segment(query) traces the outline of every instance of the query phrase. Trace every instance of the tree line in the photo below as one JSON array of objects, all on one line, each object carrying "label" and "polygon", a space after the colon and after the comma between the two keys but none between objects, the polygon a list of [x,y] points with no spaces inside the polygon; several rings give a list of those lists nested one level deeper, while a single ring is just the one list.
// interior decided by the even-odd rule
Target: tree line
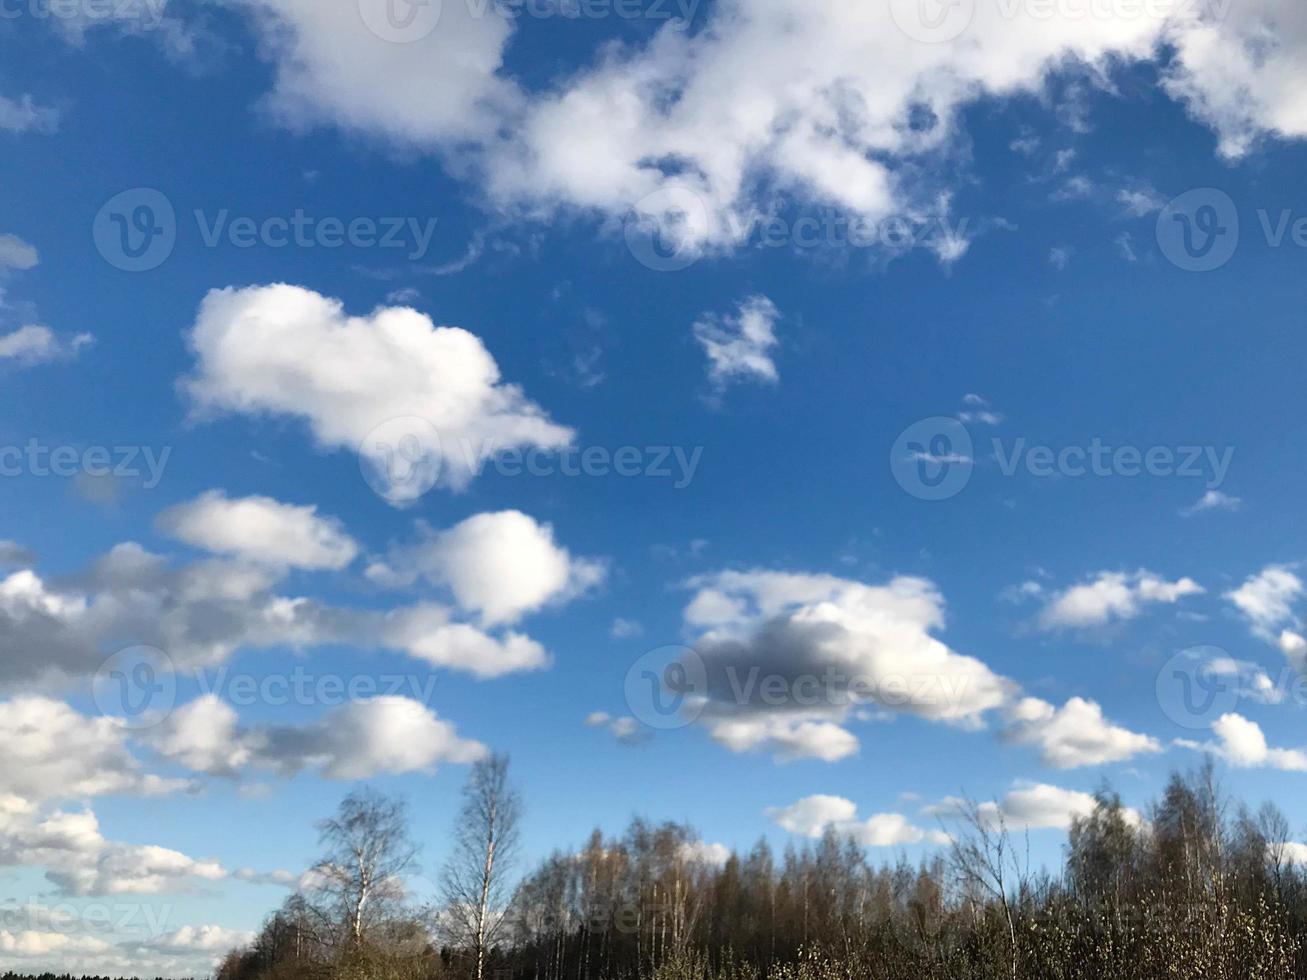
[{"label": "tree line", "polygon": [[514,882],[520,799],[509,781],[507,760],[496,756],[473,767],[436,900],[422,906],[405,895],[401,884],[415,857],[401,802],[364,790],[347,796],[336,816],[320,824],[324,854],[305,887],[269,918],[253,944],[226,957],[217,980],[288,980],[324,978],[402,980],[1018,980],[1136,980],[1280,980],[1307,975],[1307,869],[1297,865],[1288,821],[1272,804],[1254,812],[1223,793],[1210,762],[1190,773],[1172,775],[1161,796],[1139,818],[1104,787],[1091,814],[1073,819],[1060,868],[1031,868],[1025,835],[1007,826],[996,807],[961,806],[950,846],[918,863],[873,864],[853,838],[834,832],[776,853],[764,838],[748,851],[715,860],[689,825],[634,820],[619,836],[606,837],[596,829],[580,849],[556,851]]},{"label": "tree line", "polygon": [[635,820],[618,836],[594,831],[579,849],[557,851],[520,876],[516,858],[522,805],[501,756],[474,765],[435,896],[421,901],[405,891],[417,858],[403,802],[363,788],[345,797],[336,814],[318,825],[323,853],[298,891],[267,919],[251,945],[227,954],[216,980],[862,980],[1286,980],[1307,975],[1307,867],[1298,865],[1288,819],[1269,803],[1255,812],[1223,793],[1210,762],[1193,772],[1172,774],[1160,798],[1138,816],[1105,786],[1090,813],[1072,820],[1060,867],[1032,868],[1025,835],[1006,825],[998,808],[965,803],[949,826],[952,844],[920,862],[873,863],[853,838],[834,832],[776,853],[764,838],[744,854],[712,855],[689,825]]}]

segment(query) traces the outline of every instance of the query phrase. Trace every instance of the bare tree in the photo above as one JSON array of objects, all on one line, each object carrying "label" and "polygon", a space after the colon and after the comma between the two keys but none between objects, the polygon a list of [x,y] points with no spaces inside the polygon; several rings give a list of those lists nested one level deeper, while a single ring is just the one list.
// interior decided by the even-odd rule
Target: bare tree
[{"label": "bare tree", "polygon": [[969,799],[964,799],[958,808],[962,824],[961,832],[953,836],[951,847],[951,860],[954,872],[959,882],[968,893],[979,891],[988,895],[998,903],[1008,934],[1012,980],[1018,977],[1019,952],[1014,902],[1022,903],[1027,895],[1028,869],[1028,839],[1026,843],[1027,855],[1023,863],[1014,848],[1012,840],[1001,811],[997,806],[988,811]]},{"label": "bare tree", "polygon": [[314,869],[322,912],[334,923],[342,941],[352,947],[361,946],[370,927],[383,922],[397,909],[404,896],[402,876],[414,867],[416,849],[409,836],[406,807],[403,801],[387,797],[369,788],[351,793],[343,800],[336,815],[319,823],[320,842],[327,850]]},{"label": "bare tree", "polygon": [[502,755],[494,755],[475,763],[464,790],[464,799],[455,831],[452,853],[443,872],[441,887],[445,908],[445,927],[453,944],[471,949],[475,957],[475,980],[483,980],[486,953],[504,916],[509,897],[507,877],[516,852],[521,806],[520,798],[508,781],[508,758]]}]

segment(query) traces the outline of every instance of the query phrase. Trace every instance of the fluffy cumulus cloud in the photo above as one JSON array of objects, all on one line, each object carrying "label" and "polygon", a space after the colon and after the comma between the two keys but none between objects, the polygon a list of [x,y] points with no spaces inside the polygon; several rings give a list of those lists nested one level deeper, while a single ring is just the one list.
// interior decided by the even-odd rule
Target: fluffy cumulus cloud
[{"label": "fluffy cumulus cloud", "polygon": [[631,716],[615,716],[603,711],[595,711],[586,716],[585,723],[588,727],[597,728],[605,730],[621,743],[631,745],[643,741],[647,733],[646,729],[642,728],[638,720]]},{"label": "fluffy cumulus cloud", "polygon": [[[29,929],[18,931],[0,930],[0,968],[26,974],[65,970],[73,975],[126,976],[138,973],[151,976],[209,976],[226,951],[250,943],[255,933],[212,925],[188,925],[165,933],[159,929],[163,906],[145,905],[140,927],[117,928],[110,934],[101,926],[74,921],[69,923],[53,922],[53,928]],[[30,906],[20,911],[25,915]]]},{"label": "fluffy cumulus cloud", "polygon": [[180,566],[131,542],[117,546],[80,573],[50,581],[28,567],[0,577],[0,682],[30,681],[94,673],[111,653],[128,645],[149,645],[165,652],[177,668],[192,668],[222,663],[240,649],[309,648],[332,644],[398,651],[428,663],[486,677],[546,666],[550,657],[541,645],[519,632],[493,634],[457,618],[456,611],[439,603],[424,601],[388,610],[335,606],[310,597],[284,595],[275,590],[287,569],[237,559],[210,558]]},{"label": "fluffy cumulus cloud", "polygon": [[1289,627],[1297,629],[1298,620],[1293,611],[1294,604],[1304,593],[1304,583],[1291,567],[1280,565],[1271,565],[1249,578],[1237,588],[1226,593],[1224,597],[1243,615],[1257,635],[1268,640],[1276,639],[1277,632]]},{"label": "fluffy cumulus cloud", "polygon": [[36,248],[16,235],[10,234],[0,234],[0,269],[28,270],[39,264],[39,255]]},{"label": "fluffy cumulus cloud", "polygon": [[978,725],[984,712],[1006,703],[1017,687],[976,659],[953,651],[933,634],[944,626],[944,600],[929,581],[903,576],[878,586],[836,577],[754,570],[746,572],[723,572],[693,580],[694,594],[684,613],[687,626],[699,634],[692,644],[705,672],[700,711],[713,737],[735,751],[767,750],[783,758],[812,757],[833,761],[857,751],[857,740],[842,724],[859,705],[867,705],[965,725]]},{"label": "fluffy cumulus cloud", "polygon": [[693,334],[708,358],[708,377],[719,388],[736,381],[776,382],[779,375],[772,358],[772,350],[778,343],[775,333],[775,327],[780,315],[775,305],[766,296],[754,295],[741,301],[736,315],[703,314],[694,324]]},{"label": "fluffy cumulus cloud", "polygon": [[[1053,73],[1077,69],[1104,74],[1117,64],[1155,60],[1167,91],[1218,133],[1223,154],[1238,157],[1265,134],[1296,138],[1307,134],[1307,118],[1296,96],[1304,85],[1307,20],[1296,0],[1265,0],[1249,5],[1159,5],[1129,17],[1042,16],[1030,8],[981,0],[948,43],[921,43],[931,26],[912,21],[912,4],[845,4],[835,0],[722,0],[700,14],[707,22],[694,31],[670,22],[643,43],[604,48],[592,63],[542,91],[529,92],[502,68],[514,28],[512,17],[464,4],[444,5],[438,16],[423,11],[403,28],[385,20],[383,0],[326,15],[310,0],[245,0],[277,75],[267,106],[292,126],[324,122],[452,156],[457,169],[473,168],[495,203],[539,216],[560,205],[615,217],[634,209],[671,222],[696,241],[729,247],[770,190],[785,192],[871,220],[938,210],[945,190],[922,162],[936,162],[956,145],[962,110],[979,98],[1040,92]],[[940,254],[956,258],[966,243],[943,242]]]},{"label": "fluffy cumulus cloud", "polygon": [[446,530],[434,531],[425,525],[419,525],[420,539],[417,543],[393,549],[387,561],[374,563],[368,570],[369,577],[386,584],[409,585],[420,579],[448,588],[461,609],[476,613],[485,625],[512,622],[549,604],[574,597],[601,582],[606,570],[600,561],[575,557],[555,542],[553,529],[516,510],[477,514]]},{"label": "fluffy cumulus cloud", "polygon": [[297,128],[326,122],[350,130],[378,134],[403,143],[429,145],[490,137],[497,122],[514,111],[519,95],[514,85],[496,75],[513,23],[495,4],[456,3],[420,5],[407,23],[388,12],[388,0],[367,0],[326,8],[314,0],[241,0],[254,14],[266,52],[278,65],[275,85],[266,105],[282,120]]},{"label": "fluffy cumulus cloud", "polygon": [[286,504],[260,495],[231,500],[221,491],[214,490],[162,512],[156,520],[160,528],[177,539],[216,554],[252,561],[305,569],[340,569],[351,563],[358,551],[357,545],[335,519],[318,515],[316,506]]},{"label": "fluffy cumulus cloud", "polygon": [[47,879],[66,895],[142,895],[182,891],[201,883],[221,880],[229,874],[218,861],[196,859],[173,849],[156,845],[124,843],[106,839],[92,810],[43,810],[17,796],[0,796],[0,866],[30,866],[44,868]]},{"label": "fluffy cumulus cloud", "polygon": [[[1002,798],[978,804],[975,812],[989,827],[1005,826],[1010,830],[1069,829],[1074,819],[1086,817],[1093,813],[1096,803],[1094,795],[1048,784],[1019,781]],[[925,808],[925,812],[943,818],[956,817],[966,812],[968,806],[965,800],[955,797],[948,797]],[[1132,824],[1140,825],[1142,818],[1135,810],[1126,809],[1123,816]]]},{"label": "fluffy cumulus cloud", "polygon": [[1264,135],[1296,139],[1307,136],[1307,113],[1299,96],[1307,79],[1307,10],[1294,0],[1262,0],[1249,4],[1220,3],[1220,16],[1208,18],[1174,34],[1175,57],[1165,77],[1165,88],[1184,102],[1193,114],[1218,132],[1221,153],[1229,157],[1243,156]]},{"label": "fluffy cumulus cloud", "polygon": [[[874,223],[891,215],[924,218],[947,210],[949,185],[940,173],[958,145],[964,111],[977,100],[1043,93],[1052,77],[1069,73],[1105,80],[1116,66],[1154,62],[1166,91],[1217,133],[1222,154],[1239,157],[1264,136],[1307,136],[1307,115],[1298,96],[1307,80],[1307,16],[1298,0],[1152,5],[1131,16],[1094,16],[987,0],[951,7],[940,39],[909,3],[848,4],[837,0],[723,0],[697,9],[694,30],[674,19],[640,43],[604,45],[592,58],[534,91],[513,77],[503,62],[517,28],[512,14],[492,4],[418,4],[407,23],[386,16],[387,0],[367,0],[327,12],[313,0],[240,0],[259,36],[259,50],[274,63],[274,82],[262,108],[294,128],[325,124],[441,155],[456,173],[475,175],[491,206],[537,218],[563,207],[613,220],[635,211],[707,247],[732,248],[746,237],[753,217],[768,210],[777,192]],[[0,102],[0,127],[32,128],[33,106]],[[929,244],[946,260],[966,250],[965,238],[946,236]],[[179,51],[190,41],[171,19],[156,33]]]},{"label": "fluffy cumulus cloud", "polygon": [[71,336],[60,335],[48,327],[40,325],[26,325],[0,336],[0,364],[8,362],[24,366],[32,366],[75,357],[81,350],[93,342],[91,334],[82,333]]},{"label": "fluffy cumulus cloud", "polygon": [[411,466],[405,442],[416,440],[416,454],[433,461],[432,479],[454,488],[466,487],[488,456],[518,448],[558,449],[571,443],[572,431],[554,423],[514,385],[501,381],[498,365],[477,336],[458,327],[436,326],[428,316],[408,307],[379,308],[366,316],[349,316],[339,301],[296,286],[280,285],[210,291],[188,336],[197,364],[184,386],[199,412],[299,418],[306,421],[319,445],[362,452],[381,475],[393,475],[395,466]]},{"label": "fluffy cumulus cloud", "polygon": [[454,726],[417,701],[399,696],[383,696],[351,702],[331,709],[320,721],[303,726],[240,727],[234,710],[211,694],[185,705],[147,737],[150,745],[163,756],[190,768],[216,775],[233,775],[245,766],[268,767],[287,777],[309,768],[330,779],[352,780],[410,772],[432,772],[441,763],[469,763],[481,757],[487,751],[480,743],[458,737]]},{"label": "fluffy cumulus cloud", "polygon": [[1072,697],[1060,708],[1038,698],[1024,697],[1009,709],[1004,737],[1014,743],[1035,746],[1045,763],[1056,768],[1069,768],[1103,764],[1125,760],[1139,754],[1161,752],[1161,744],[1150,736],[1133,732],[1106,719],[1099,703],[1079,697]]},{"label": "fluffy cumulus cloud", "polygon": [[1141,570],[1132,574],[1117,572],[1101,572],[1091,580],[1052,595],[1038,617],[1038,627],[1046,630],[1100,627],[1116,621],[1133,619],[1140,615],[1147,604],[1174,604],[1184,597],[1203,593],[1203,588],[1187,576],[1171,582],[1148,571]]},{"label": "fluffy cumulus cloud", "polygon": [[1294,748],[1290,749],[1270,747],[1260,725],[1236,713],[1225,713],[1211,725],[1215,740],[1202,743],[1179,739],[1176,743],[1185,747],[1218,755],[1230,765],[1241,768],[1265,768],[1296,772],[1307,771],[1307,750]]},{"label": "fluffy cumulus cloud", "polygon": [[130,750],[125,731],[113,718],[84,716],[66,704],[43,696],[27,695],[0,702],[0,743],[5,747],[0,756],[0,790],[35,802],[59,798],[85,798],[107,794],[157,795],[187,788],[186,781],[165,779],[144,772]]},{"label": "fluffy cumulus cloud", "polygon": [[939,831],[924,829],[915,825],[907,817],[897,813],[878,813],[864,819],[858,818],[856,804],[842,797],[818,794],[803,798],[788,806],[768,808],[766,815],[777,825],[792,833],[811,838],[819,838],[829,830],[852,838],[864,847],[886,847],[920,843],[926,841],[937,844],[949,842],[947,836]]},{"label": "fluffy cumulus cloud", "polygon": [[1188,517],[1203,513],[1215,511],[1238,511],[1243,505],[1242,498],[1230,495],[1218,490],[1208,490],[1193,504],[1181,510],[1181,516]]}]

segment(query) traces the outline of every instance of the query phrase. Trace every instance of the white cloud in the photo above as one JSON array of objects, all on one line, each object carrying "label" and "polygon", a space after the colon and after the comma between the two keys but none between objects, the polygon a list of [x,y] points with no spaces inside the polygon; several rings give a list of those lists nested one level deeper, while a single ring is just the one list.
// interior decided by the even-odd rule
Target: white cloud
[{"label": "white cloud", "polygon": [[59,112],[55,109],[37,104],[30,94],[25,94],[16,99],[0,94],[0,131],[16,133],[52,133],[57,129],[59,121]]},{"label": "white cloud", "polygon": [[249,762],[253,753],[245,735],[238,730],[238,719],[236,711],[213,694],[206,694],[172,711],[164,721],[141,738],[162,756],[191,770],[217,775],[234,775]]},{"label": "white cloud", "polygon": [[27,695],[0,702],[0,776],[2,791],[36,802],[58,799],[80,799],[109,794],[156,795],[185,789],[189,784],[182,780],[171,780],[144,773],[127,745],[126,732],[113,718],[84,716],[63,702],[40,696]]},{"label": "white cloud", "polygon": [[732,850],[725,844],[714,842],[695,841],[681,845],[680,852],[681,859],[689,862],[719,867],[725,864],[732,855]]},{"label": "white cloud", "polygon": [[1177,744],[1196,750],[1215,753],[1232,766],[1242,768],[1266,768],[1284,771],[1307,772],[1307,750],[1275,748],[1270,747],[1259,725],[1237,713],[1225,713],[1211,725],[1217,741],[1199,744],[1190,740],[1177,740]]},{"label": "white cloud", "polygon": [[144,946],[155,951],[176,954],[201,952],[221,955],[247,944],[255,938],[254,932],[230,929],[214,925],[185,926],[152,938]]},{"label": "white cloud", "polygon": [[1002,414],[994,410],[983,396],[973,393],[967,393],[963,399],[964,409],[958,413],[958,419],[965,423],[978,423],[993,426],[1001,424],[1004,418]]},{"label": "white cloud", "polygon": [[621,617],[616,617],[610,628],[610,635],[616,639],[625,639],[641,635],[644,629],[639,622]]},{"label": "white cloud", "polygon": [[858,819],[856,805],[851,801],[841,797],[820,794],[806,797],[786,807],[770,807],[765,813],[777,825],[790,832],[815,839],[820,837],[830,828],[840,835],[850,837],[865,847],[884,847],[916,844],[928,840],[932,843],[946,843],[945,835],[937,831],[929,831],[914,825],[900,813],[876,813],[865,819]]},{"label": "white cloud", "polygon": [[641,726],[638,720],[631,716],[621,716],[615,717],[606,712],[596,711],[586,717],[585,724],[590,727],[601,728],[605,729],[618,741],[625,744],[635,744],[645,739],[647,733]]},{"label": "white cloud", "polygon": [[1174,35],[1175,56],[1164,79],[1165,89],[1183,101],[1192,114],[1218,132],[1220,152],[1230,158],[1246,155],[1263,134],[1297,139],[1307,135],[1307,114],[1299,96],[1307,80],[1307,66],[1302,55],[1307,47],[1307,11],[1295,0],[1262,0],[1255,4],[1223,4],[1221,17],[1207,18]]},{"label": "white cloud", "polygon": [[192,770],[230,777],[247,767],[269,768],[287,777],[309,768],[330,779],[354,780],[407,772],[432,772],[440,763],[472,763],[486,752],[483,744],[458,737],[454,726],[417,701],[399,696],[384,696],[353,701],[332,709],[319,721],[303,726],[262,726],[246,729],[239,727],[236,711],[213,695],[205,695],[175,711],[158,729],[147,734],[144,740],[163,756]]},{"label": "white cloud", "polygon": [[1036,746],[1045,764],[1058,768],[1072,768],[1121,761],[1142,753],[1161,752],[1161,745],[1152,737],[1130,731],[1107,720],[1097,702],[1074,696],[1060,708],[1037,698],[1025,697],[1008,710],[1008,725],[1004,733],[1006,739],[1017,744]]},{"label": "white cloud", "polygon": [[384,696],[350,703],[331,710],[321,721],[304,728],[271,728],[261,733],[267,742],[260,750],[261,759],[266,758],[283,772],[294,772],[304,768],[316,768],[326,779],[355,780],[386,774],[434,771],[439,763],[464,764],[480,759],[487,751],[482,744],[458,737],[452,724],[437,717],[434,712],[414,700],[397,696]]},{"label": "white cloud", "polygon": [[1268,845],[1268,849],[1273,848],[1278,848],[1282,860],[1290,864],[1301,865],[1307,864],[1307,843],[1289,841],[1279,845]]},{"label": "white cloud", "polygon": [[319,516],[315,506],[285,504],[263,495],[232,499],[219,490],[212,490],[191,501],[170,508],[159,515],[157,525],[176,539],[211,552],[255,562],[306,569],[340,569],[352,562],[358,551],[357,544],[343,529],[337,519]]},{"label": "white cloud", "polygon": [[998,802],[982,805],[982,810],[988,807],[1001,814],[1007,826],[1014,828],[1046,828],[1069,829],[1073,818],[1091,816],[1095,806],[1095,800],[1091,794],[1066,789],[1047,784],[1019,785],[1010,791]]},{"label": "white cloud", "polygon": [[1087,628],[1105,625],[1113,621],[1133,619],[1142,613],[1144,605],[1151,603],[1173,604],[1183,597],[1203,593],[1203,588],[1187,576],[1171,583],[1142,569],[1135,573],[1101,572],[1092,580],[1052,595],[1038,618],[1039,627],[1046,630],[1065,628]]},{"label": "white cloud", "polygon": [[457,327],[437,327],[428,316],[406,307],[379,308],[367,316],[347,316],[341,302],[295,286],[279,285],[210,291],[188,337],[196,358],[195,373],[183,382],[198,410],[304,418],[320,446],[366,452],[373,464],[386,474],[385,445],[364,445],[370,434],[385,423],[415,418],[434,428],[440,446],[420,448],[439,453],[439,482],[456,489],[467,486],[484,460],[499,452],[519,448],[557,449],[570,444],[572,431],[554,423],[514,385],[501,381],[498,365],[477,336]]},{"label": "white cloud", "polygon": [[493,4],[444,3],[416,10],[411,33],[389,25],[385,0],[363,0],[343,6],[324,7],[315,0],[244,0],[261,31],[262,50],[277,63],[276,84],[267,104],[271,112],[292,126],[301,127],[327,122],[345,129],[378,133],[400,142],[427,145],[489,137],[518,98],[515,86],[495,76],[514,22]]},{"label": "white cloud", "polygon": [[448,587],[461,609],[477,613],[485,625],[512,622],[547,605],[571,599],[602,582],[606,567],[599,561],[573,557],[568,550],[555,543],[552,527],[516,510],[475,515],[446,530],[437,532],[420,524],[421,540],[414,545],[393,549],[387,561],[370,566],[368,576],[383,584],[408,585],[420,578]]},{"label": "white cloud", "polygon": [[779,761],[790,761],[798,759],[817,759],[827,762],[834,762],[855,754],[860,746],[856,736],[838,724],[821,719],[821,713],[815,715],[742,717],[717,720],[710,722],[709,733],[714,740],[735,752],[759,751],[772,752]]},{"label": "white cloud", "polygon": [[423,661],[485,677],[546,666],[550,657],[541,645],[520,633],[491,634],[456,619],[452,610],[438,603],[424,602],[389,610],[334,606],[311,598],[282,596],[272,590],[285,570],[224,559],[208,559],[179,567],[131,542],[117,546],[82,572],[51,584],[27,568],[0,579],[0,682],[91,674],[103,663],[107,652],[121,648],[124,636],[166,652],[177,668],[206,666],[222,662],[239,649],[308,648],[330,644],[397,650]]},{"label": "white cloud", "polygon": [[91,810],[42,812],[30,807],[15,812],[12,807],[0,829],[0,866],[32,866],[45,868],[46,877],[65,895],[137,895],[184,891],[196,883],[222,880],[228,873],[218,861],[196,859],[172,849],[155,845],[131,844],[108,840],[101,834],[98,820]]},{"label": "white cloud", "polygon": [[1209,490],[1197,501],[1180,512],[1182,516],[1188,517],[1204,512],[1216,510],[1237,511],[1242,507],[1243,502],[1241,498],[1229,495],[1219,490]]},{"label": "white cloud", "polygon": [[[1307,136],[1307,113],[1298,97],[1306,77],[1307,19],[1298,0],[1223,5],[1218,17],[1199,4],[1156,5],[1136,16],[1098,16],[978,3],[963,34],[950,44],[918,43],[897,19],[908,7],[823,0],[719,0],[697,30],[673,20],[640,43],[603,45],[586,66],[573,64],[535,93],[511,77],[503,62],[515,32],[514,18],[468,4],[420,5],[413,27],[393,40],[381,0],[325,11],[313,0],[243,0],[259,32],[259,50],[274,63],[275,84],[265,106],[292,127],[328,124],[443,155],[455,172],[475,174],[491,204],[511,214],[544,219],[560,207],[612,220],[634,211],[665,219],[678,210],[677,225],[696,241],[728,249],[780,193],[875,223],[897,213],[915,219],[948,209],[949,169],[967,107],[978,100],[1046,94],[1050,78],[1073,71],[1109,80],[1114,69],[1156,63],[1166,91],[1217,132],[1225,155],[1244,154],[1261,135]],[[966,239],[953,236],[932,245],[946,262],[965,252]],[[1076,113],[1061,113],[1068,126],[1084,128]],[[1015,144],[1028,152],[1038,145],[1028,138]]]},{"label": "white cloud", "polygon": [[537,670],[549,665],[549,657],[544,647],[530,637],[511,631],[498,636],[489,634],[470,625],[451,621],[448,610],[430,603],[397,610],[387,615],[379,626],[382,642],[434,665],[461,670],[482,678],[490,678],[513,672]]},{"label": "white cloud", "polygon": [[767,810],[766,814],[775,824],[792,833],[813,838],[820,837],[828,825],[835,823],[846,823],[853,820],[857,811],[856,804],[846,798],[830,795],[817,794],[806,797],[786,807],[775,807]]},{"label": "white cloud", "polygon": [[82,349],[93,342],[92,336],[86,333],[78,334],[71,337],[62,337],[46,326],[36,325],[25,325],[7,334],[0,335],[0,363],[9,360],[24,366],[32,366],[75,357]]},{"label": "white cloud", "polygon": [[780,315],[775,305],[766,296],[754,295],[741,301],[736,315],[703,314],[695,323],[693,329],[695,338],[703,348],[709,360],[709,378],[718,388],[737,381],[749,380],[775,383],[780,378],[770,353],[778,342],[774,331]]},{"label": "white cloud", "polygon": [[[978,659],[954,652],[933,635],[943,624],[943,599],[929,581],[901,576],[880,587],[834,577],[754,570],[701,576],[689,583],[697,590],[684,611],[686,626],[698,633],[690,642],[702,667],[702,679],[686,700],[686,710],[717,741],[735,752],[768,751],[780,761],[807,758],[835,761],[857,753],[859,741],[847,725],[864,718],[867,707],[878,709],[882,718],[903,712],[972,729],[984,728],[990,711],[1001,711],[1003,739],[1036,748],[1045,763],[1060,768],[1104,764],[1162,750],[1158,740],[1108,721],[1098,703],[1075,696],[1060,707],[1023,694],[1018,683],[996,674]],[[1171,601],[1198,588],[1188,580],[1168,582],[1143,574],[1128,584],[1132,602]],[[1258,700],[1272,701],[1278,694],[1262,671],[1246,675]],[[699,669],[692,656],[686,658],[688,668]]]},{"label": "white cloud", "polygon": [[0,269],[6,268],[20,270],[28,270],[38,265],[39,261],[39,255],[36,248],[17,236],[10,234],[0,234]]},{"label": "white cloud", "polygon": [[[1095,798],[1091,794],[1042,783],[1017,781],[1011,790],[998,800],[980,803],[977,808],[979,816],[988,826],[996,827],[1001,823],[1009,829],[1019,831],[1039,829],[1069,829],[1073,819],[1090,816],[1095,808]],[[948,797],[925,808],[924,812],[945,818],[958,816],[965,811],[965,801],[956,797]],[[1137,827],[1143,821],[1137,811],[1126,808],[1122,814],[1128,822]]]},{"label": "white cloud", "polygon": [[[772,707],[782,714],[811,706],[842,708],[866,702],[936,720],[974,722],[982,712],[1002,705],[1017,688],[1012,682],[993,673],[980,660],[955,652],[931,634],[944,627],[944,601],[934,585],[925,579],[899,576],[880,586],[836,577],[756,570],[720,572],[691,581],[697,591],[685,611],[686,624],[704,630],[693,645],[705,662],[710,710],[747,720],[756,712]],[[794,697],[783,705],[766,705],[762,689],[736,690],[747,675],[785,678]],[[832,683],[813,690],[807,682],[828,677]],[[818,705],[802,704],[816,697]]]},{"label": "white cloud", "polygon": [[1117,195],[1117,201],[1122,204],[1128,216],[1138,218],[1160,211],[1166,204],[1166,200],[1153,188],[1147,185],[1133,188],[1122,188]]},{"label": "white cloud", "polygon": [[1275,631],[1286,626],[1296,626],[1298,622],[1292,611],[1292,604],[1304,593],[1303,581],[1287,566],[1271,565],[1249,578],[1238,588],[1226,593],[1224,597],[1236,606],[1252,626],[1254,633],[1269,641],[1273,640]]}]

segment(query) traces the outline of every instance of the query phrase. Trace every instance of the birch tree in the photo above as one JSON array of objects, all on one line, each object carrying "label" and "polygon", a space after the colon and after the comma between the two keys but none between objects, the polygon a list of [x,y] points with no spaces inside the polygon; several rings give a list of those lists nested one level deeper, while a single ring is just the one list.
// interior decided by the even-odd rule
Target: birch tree
[{"label": "birch tree", "polygon": [[508,780],[508,758],[502,755],[494,755],[475,763],[463,792],[464,799],[455,830],[451,855],[444,869],[441,884],[446,932],[451,943],[471,951],[475,960],[475,979],[483,980],[486,952],[492,945],[510,897],[508,879],[517,846],[522,801]]},{"label": "birch tree", "polygon": [[363,789],[351,793],[343,800],[336,815],[319,823],[320,841],[327,851],[313,870],[323,911],[335,925],[343,945],[355,948],[362,946],[370,927],[385,921],[388,915],[396,910],[404,898],[403,877],[414,865],[416,849],[409,836],[406,807],[402,801],[385,796],[371,789]]}]

